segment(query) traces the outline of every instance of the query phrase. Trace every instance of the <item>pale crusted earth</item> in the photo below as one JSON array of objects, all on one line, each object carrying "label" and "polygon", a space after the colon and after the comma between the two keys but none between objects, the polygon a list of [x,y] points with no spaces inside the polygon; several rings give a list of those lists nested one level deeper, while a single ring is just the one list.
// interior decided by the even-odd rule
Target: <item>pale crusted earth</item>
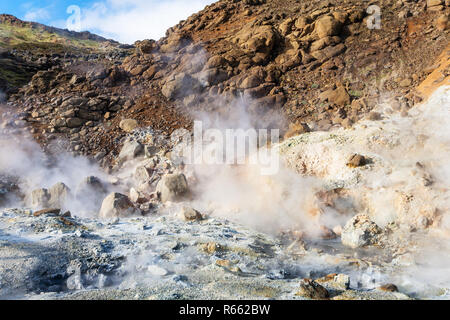
[{"label": "pale crusted earth", "polygon": [[[107,223],[92,219],[69,219],[75,226],[64,226],[54,217],[32,217],[24,210],[4,210],[0,216],[1,298],[46,299],[267,299],[303,299],[295,295],[298,290],[300,277],[317,278],[337,270],[355,273],[350,290],[334,290],[332,295],[335,299],[350,297],[365,299],[405,299],[409,297],[401,293],[389,293],[373,289],[376,284],[371,282],[379,267],[375,266],[367,271],[369,263],[361,251],[361,258],[353,258],[354,252],[345,249],[338,255],[333,247],[341,248],[337,242],[310,244],[307,252],[298,246],[293,246],[289,249],[278,240],[224,220],[208,219],[202,222],[186,223],[170,217],[148,218],[133,218]],[[214,248],[208,252],[204,245],[212,242]],[[218,266],[222,260],[229,260],[229,265]],[[72,290],[67,289],[69,283]]]}]

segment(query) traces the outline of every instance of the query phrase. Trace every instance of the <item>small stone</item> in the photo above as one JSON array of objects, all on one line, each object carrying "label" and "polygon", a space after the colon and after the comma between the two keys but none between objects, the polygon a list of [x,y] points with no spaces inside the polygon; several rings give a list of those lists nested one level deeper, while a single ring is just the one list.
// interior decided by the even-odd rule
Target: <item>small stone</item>
[{"label": "small stone", "polygon": [[380,289],[378,290],[389,292],[398,292],[398,289],[396,285],[392,284],[387,284],[383,285],[377,288]]},{"label": "small stone", "polygon": [[367,164],[367,161],[365,157],[361,155],[357,154],[353,154],[355,155],[352,155],[347,163],[347,166],[351,168],[355,168],[359,167],[364,166]]},{"label": "small stone", "polygon": [[367,118],[369,119],[367,120],[376,121],[381,120],[381,118],[382,118],[380,113],[378,112],[370,112]]},{"label": "small stone", "polygon": [[208,242],[210,243],[203,244],[201,247],[203,251],[210,254],[215,254],[213,253],[219,252],[223,250],[222,246],[214,242]]},{"label": "small stone", "polygon": [[406,88],[411,86],[412,82],[412,80],[408,78],[406,79],[405,79],[399,82],[400,87]]},{"label": "small stone", "polygon": [[155,276],[164,276],[168,274],[168,272],[167,270],[156,265],[150,265],[149,267],[148,265],[147,271],[151,274]]},{"label": "small stone", "polygon": [[190,207],[183,207],[182,210],[181,214],[182,218],[186,221],[198,221],[203,219],[201,213],[194,209]]}]

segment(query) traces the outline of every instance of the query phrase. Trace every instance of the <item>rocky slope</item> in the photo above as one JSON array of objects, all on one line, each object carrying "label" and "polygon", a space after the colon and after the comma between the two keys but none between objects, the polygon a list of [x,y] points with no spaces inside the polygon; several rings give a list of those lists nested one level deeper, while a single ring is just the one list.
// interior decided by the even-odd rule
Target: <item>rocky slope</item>
[{"label": "rocky slope", "polygon": [[[444,1],[381,1],[372,3],[380,6],[382,14],[382,29],[368,29],[367,4],[352,0],[336,3],[329,1],[227,1],[214,3],[168,30],[166,36],[158,41],[146,40],[136,43],[131,55],[111,61],[107,51],[106,55],[80,56],[36,74],[29,85],[10,97],[11,106],[20,109],[21,118],[28,123],[35,137],[44,146],[54,138],[70,138],[74,142],[66,147],[78,154],[105,156],[105,166],[118,154],[125,133],[120,127],[121,120],[130,118],[136,120],[139,127],[149,126],[168,135],[175,129],[182,127],[189,128],[195,110],[228,112],[237,100],[244,99],[250,112],[266,119],[266,125],[281,127],[284,132],[297,133],[307,130],[327,130],[333,127],[348,126],[362,118],[379,102],[390,99],[398,110],[405,111],[423,98],[413,88],[437,67],[434,62],[448,44],[448,3]],[[275,114],[282,114],[288,121],[280,124],[273,120]]]},{"label": "rocky slope", "polygon": [[112,40],[108,40],[96,35],[86,32],[78,33],[51,27],[32,22],[24,22],[10,15],[2,14],[0,17],[0,90],[9,94],[16,92],[21,87],[27,84],[38,71],[45,71],[55,67],[63,65],[72,59],[77,57],[89,60],[96,59],[104,59],[110,55],[118,55],[113,51],[119,51],[120,44]]}]

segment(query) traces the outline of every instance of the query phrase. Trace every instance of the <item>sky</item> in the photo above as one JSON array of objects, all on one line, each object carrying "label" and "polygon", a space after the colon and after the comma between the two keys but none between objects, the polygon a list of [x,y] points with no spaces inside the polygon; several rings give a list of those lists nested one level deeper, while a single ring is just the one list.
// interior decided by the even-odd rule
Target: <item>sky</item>
[{"label": "sky", "polygon": [[216,1],[214,0],[58,0],[0,0],[0,13],[11,14],[23,20],[36,22],[60,28],[78,31],[89,31],[105,37],[116,40],[122,43],[133,44],[136,40],[151,39],[157,40],[163,36],[166,30],[192,14],[201,10],[207,5]]}]

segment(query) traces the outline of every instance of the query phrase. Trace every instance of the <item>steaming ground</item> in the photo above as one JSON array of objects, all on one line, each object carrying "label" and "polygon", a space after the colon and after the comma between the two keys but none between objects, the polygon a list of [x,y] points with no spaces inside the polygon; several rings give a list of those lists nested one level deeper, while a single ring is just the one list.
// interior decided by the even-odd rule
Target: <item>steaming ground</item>
[{"label": "steaming ground", "polygon": [[[97,219],[95,210],[84,210],[82,197],[66,204],[73,216],[46,215],[34,216],[32,211],[10,202],[21,209],[3,209],[0,215],[0,296],[4,298],[51,299],[181,299],[185,298],[198,299],[304,299],[304,294],[298,294],[300,278],[312,278],[325,287],[332,299],[374,299],[449,298],[450,280],[446,272],[450,263],[443,255],[449,249],[449,185],[450,133],[447,122],[450,111],[450,87],[441,87],[425,104],[410,110],[406,117],[392,113],[389,105],[380,105],[381,121],[361,121],[353,129],[309,133],[291,138],[274,147],[281,155],[283,163],[277,175],[261,176],[258,166],[198,166],[174,169],[184,172],[191,187],[191,199],[184,202],[157,204],[146,216],[105,220]],[[108,176],[85,159],[60,154],[48,167],[44,153],[23,135],[17,144],[12,136],[1,136],[7,151],[0,156],[3,173],[19,177],[18,184],[25,193],[36,187],[49,187],[55,182],[63,182],[75,190],[87,175],[95,175],[106,181],[115,181],[107,187],[129,194],[129,188],[134,185],[134,169],[150,160],[136,159],[130,162],[118,173]],[[347,221],[361,213],[379,227],[367,231],[374,243],[353,248],[341,242],[340,234],[355,236]],[[179,218],[179,213],[186,204],[203,213],[205,220],[186,222]],[[355,153],[365,157],[365,164],[349,166],[348,161]],[[391,292],[379,287],[389,283],[395,284],[400,292]],[[7,128],[17,126],[13,121]]]}]

